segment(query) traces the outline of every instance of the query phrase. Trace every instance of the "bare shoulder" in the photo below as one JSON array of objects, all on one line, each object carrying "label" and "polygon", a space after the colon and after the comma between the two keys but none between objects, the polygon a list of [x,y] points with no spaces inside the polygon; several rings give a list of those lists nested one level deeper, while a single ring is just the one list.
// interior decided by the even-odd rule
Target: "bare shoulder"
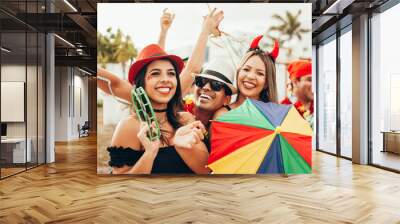
[{"label": "bare shoulder", "polygon": [[139,132],[140,128],[140,124],[136,117],[133,115],[130,116],[121,120],[118,124],[114,132],[111,142],[111,146],[115,146],[130,147],[134,149],[139,149],[141,145],[139,140],[137,137],[137,133]]},{"label": "bare shoulder", "polygon": [[215,120],[222,115],[228,112],[228,110],[224,107],[221,108],[214,113],[213,120]]},{"label": "bare shoulder", "polygon": [[179,122],[183,125],[185,125],[192,122],[196,120],[194,115],[188,112],[178,112]]}]

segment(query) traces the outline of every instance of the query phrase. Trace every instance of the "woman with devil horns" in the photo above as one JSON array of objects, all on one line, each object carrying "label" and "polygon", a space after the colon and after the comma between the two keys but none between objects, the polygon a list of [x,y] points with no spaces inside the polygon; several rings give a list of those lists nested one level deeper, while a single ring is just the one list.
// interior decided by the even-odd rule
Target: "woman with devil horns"
[{"label": "woman with devil horns", "polygon": [[275,65],[275,61],[279,52],[279,46],[278,41],[275,41],[273,49],[270,53],[262,50],[259,46],[259,43],[263,36],[259,35],[253,40],[246,54],[244,55],[237,71],[236,78],[238,93],[237,100],[228,107],[224,107],[217,111],[214,116],[214,119],[229,111],[230,110],[238,107],[248,98],[265,102],[277,102],[276,70]]}]

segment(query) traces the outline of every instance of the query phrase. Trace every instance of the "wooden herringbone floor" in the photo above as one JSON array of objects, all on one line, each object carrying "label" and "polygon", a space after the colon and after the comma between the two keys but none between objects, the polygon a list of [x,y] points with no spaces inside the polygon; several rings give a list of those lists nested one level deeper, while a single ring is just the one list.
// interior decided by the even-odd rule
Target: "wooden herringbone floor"
[{"label": "wooden herringbone floor", "polygon": [[56,150],[57,163],[40,167],[0,181],[0,223],[185,223],[355,223],[400,223],[400,175],[368,166],[351,165],[351,162],[318,152],[314,153],[314,169],[312,175],[298,175],[286,177],[278,176],[188,176],[184,177],[160,176],[147,177],[127,176],[100,176],[96,174],[96,137],[90,137],[67,144],[58,144]]}]

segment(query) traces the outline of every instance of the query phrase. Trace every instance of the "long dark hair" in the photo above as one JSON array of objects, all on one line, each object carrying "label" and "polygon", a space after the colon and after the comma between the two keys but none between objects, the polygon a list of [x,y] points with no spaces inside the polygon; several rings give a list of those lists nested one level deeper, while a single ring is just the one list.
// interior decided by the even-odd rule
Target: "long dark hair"
[{"label": "long dark hair", "polygon": [[[174,129],[175,130],[176,130],[183,125],[179,122],[179,116],[178,112],[182,110],[181,89],[181,85],[179,79],[179,75],[178,70],[176,64],[172,61],[168,59],[158,59],[161,60],[165,60],[170,62],[173,66],[175,71],[177,82],[176,92],[167,104],[167,110],[166,112],[168,121]],[[138,73],[135,78],[135,85],[138,87],[143,87],[145,90],[145,76],[149,63],[142,68]],[[168,132],[164,130],[161,130],[162,136],[161,135],[163,143],[167,143],[165,135]]]},{"label": "long dark hair", "polygon": [[[259,56],[263,62],[265,66],[266,70],[266,84],[265,88],[261,91],[259,95],[260,101],[267,102],[277,102],[277,95],[276,74],[275,61],[269,56],[265,55],[265,54],[262,50],[256,49],[258,50],[253,50],[246,53],[241,62],[238,70],[237,71],[237,75],[238,77],[240,71],[246,62],[253,56]],[[240,94],[240,90],[238,88],[238,95]],[[237,81],[237,76],[236,79]]]}]

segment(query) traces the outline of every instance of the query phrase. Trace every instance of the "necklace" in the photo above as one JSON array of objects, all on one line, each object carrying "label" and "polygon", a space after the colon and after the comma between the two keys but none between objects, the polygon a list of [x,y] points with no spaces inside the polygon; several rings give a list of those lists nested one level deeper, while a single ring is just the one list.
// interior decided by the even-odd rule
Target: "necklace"
[{"label": "necklace", "polygon": [[163,109],[154,109],[153,108],[154,112],[159,113],[166,112],[167,110],[167,108]]}]

